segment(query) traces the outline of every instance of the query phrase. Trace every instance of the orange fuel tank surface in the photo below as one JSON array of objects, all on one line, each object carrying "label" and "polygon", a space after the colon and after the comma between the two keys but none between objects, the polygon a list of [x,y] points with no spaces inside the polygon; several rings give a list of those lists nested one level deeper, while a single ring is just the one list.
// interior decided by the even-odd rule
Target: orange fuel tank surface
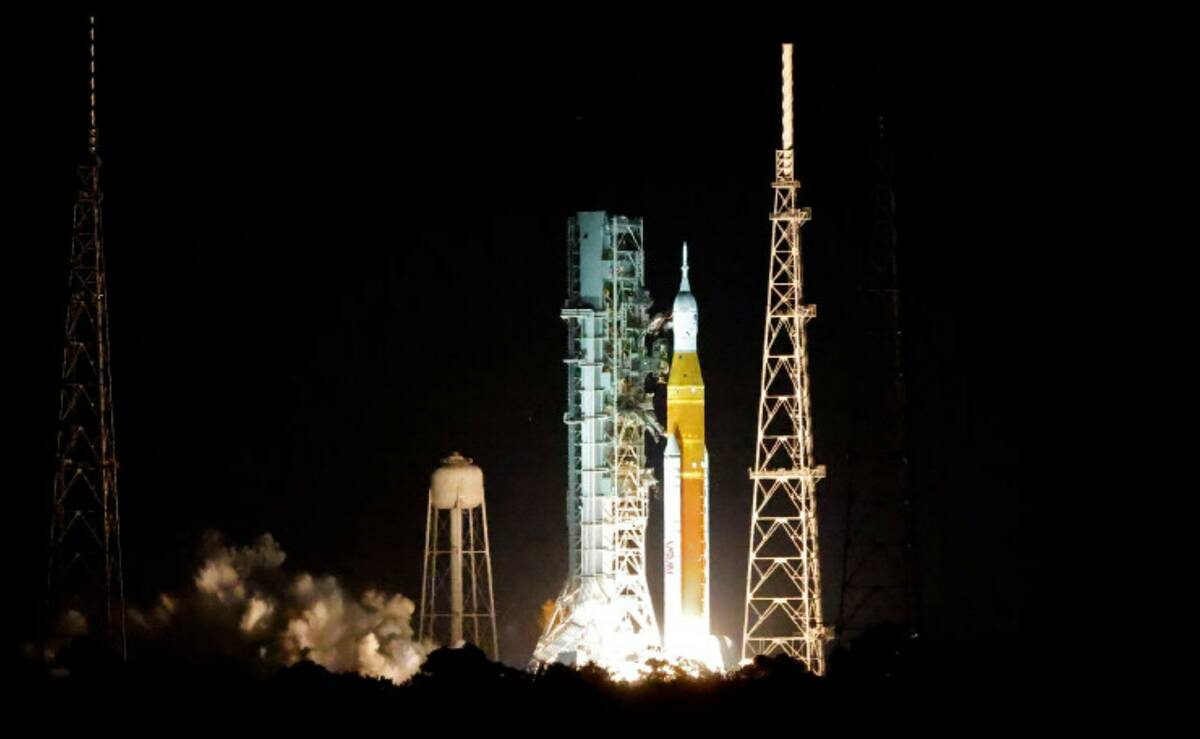
[{"label": "orange fuel tank surface", "polygon": [[704,387],[697,353],[681,352],[674,355],[667,389],[667,430],[675,436],[680,448],[680,555],[681,591],[680,612],[686,618],[700,618],[706,614],[707,580],[707,490],[704,412]]}]

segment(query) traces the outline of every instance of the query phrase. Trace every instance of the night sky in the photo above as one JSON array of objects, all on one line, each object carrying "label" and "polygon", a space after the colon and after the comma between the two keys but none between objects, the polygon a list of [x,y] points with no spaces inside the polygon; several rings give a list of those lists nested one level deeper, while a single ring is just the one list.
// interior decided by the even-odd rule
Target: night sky
[{"label": "night sky", "polygon": [[[873,227],[879,116],[893,152],[926,634],[951,644],[1000,643],[1020,632],[1026,617],[1024,525],[1029,515],[1018,410],[1027,372],[1002,291],[1032,248],[1005,222],[1023,78],[969,38],[899,38],[842,25],[829,29],[795,19],[749,33],[629,30],[576,22],[544,33],[532,22],[517,34],[411,24],[406,17],[179,14],[98,17],[98,104],[126,585],[131,604],[188,583],[205,529],[242,543],[271,531],[297,568],[335,574],[355,588],[378,586],[418,599],[428,474],[453,449],[475,459],[486,475],[502,658],[524,665],[536,639],[539,605],[558,594],[566,569],[564,323],[566,218],[578,209],[644,216],[648,283],[657,311],[668,311],[677,287],[680,244],[688,239],[700,321],[712,474],[714,632],[740,638],[765,290],[774,153],[779,137],[779,40],[797,43],[797,172],[815,219],[805,227],[806,294],[821,310],[809,333],[817,458],[831,475],[819,488],[826,585],[837,581],[848,407],[862,370],[850,361],[859,256]],[[5,233],[7,410],[6,543],[21,606],[7,615],[28,628],[43,579],[75,167],[84,161],[86,136],[86,16],[19,18],[3,34],[18,65],[6,92],[9,158]],[[647,556],[651,589],[661,609],[661,501],[654,501]]]}]

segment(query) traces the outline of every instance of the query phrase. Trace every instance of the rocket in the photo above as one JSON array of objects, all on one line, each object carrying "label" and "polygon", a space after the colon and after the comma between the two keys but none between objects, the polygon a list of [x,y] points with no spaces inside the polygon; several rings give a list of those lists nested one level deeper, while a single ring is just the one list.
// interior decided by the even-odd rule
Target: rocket
[{"label": "rocket", "polygon": [[668,656],[697,661],[715,670],[721,667],[720,647],[710,632],[710,564],[708,456],[705,439],[705,391],[697,352],[698,310],[688,279],[687,246],[684,242],[681,284],[673,306],[673,351],[667,390],[667,436],[664,457],[664,647]]}]

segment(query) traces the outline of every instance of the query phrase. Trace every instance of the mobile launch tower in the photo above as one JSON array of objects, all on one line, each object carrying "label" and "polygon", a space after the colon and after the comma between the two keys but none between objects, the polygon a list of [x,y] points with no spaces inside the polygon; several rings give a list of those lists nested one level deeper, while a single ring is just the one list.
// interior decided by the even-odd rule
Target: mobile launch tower
[{"label": "mobile launch tower", "polygon": [[652,395],[646,392],[646,381],[659,370],[659,362],[645,346],[651,300],[644,286],[643,228],[641,219],[598,212],[582,212],[568,219],[567,300],[561,314],[567,325],[567,410],[564,416],[568,443],[566,509],[569,547],[568,576],[532,657],[535,663],[597,664],[619,673],[660,647],[659,631],[645,576],[645,535],[653,473],[646,464],[645,433],[662,431],[654,416]]}]

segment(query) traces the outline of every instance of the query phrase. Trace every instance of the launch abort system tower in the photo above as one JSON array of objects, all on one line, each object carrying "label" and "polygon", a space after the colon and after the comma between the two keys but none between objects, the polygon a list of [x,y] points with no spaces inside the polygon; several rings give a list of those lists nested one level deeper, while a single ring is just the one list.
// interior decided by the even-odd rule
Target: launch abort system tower
[{"label": "launch abort system tower", "polygon": [[645,575],[645,540],[649,491],[655,480],[645,461],[645,432],[661,433],[646,386],[647,379],[658,370],[658,361],[644,348],[651,300],[645,288],[642,219],[583,211],[568,220],[567,301],[561,314],[568,328],[566,429],[568,443],[566,507],[569,548],[567,579],[534,652],[534,663],[595,663],[618,672],[659,647],[660,637]]}]

